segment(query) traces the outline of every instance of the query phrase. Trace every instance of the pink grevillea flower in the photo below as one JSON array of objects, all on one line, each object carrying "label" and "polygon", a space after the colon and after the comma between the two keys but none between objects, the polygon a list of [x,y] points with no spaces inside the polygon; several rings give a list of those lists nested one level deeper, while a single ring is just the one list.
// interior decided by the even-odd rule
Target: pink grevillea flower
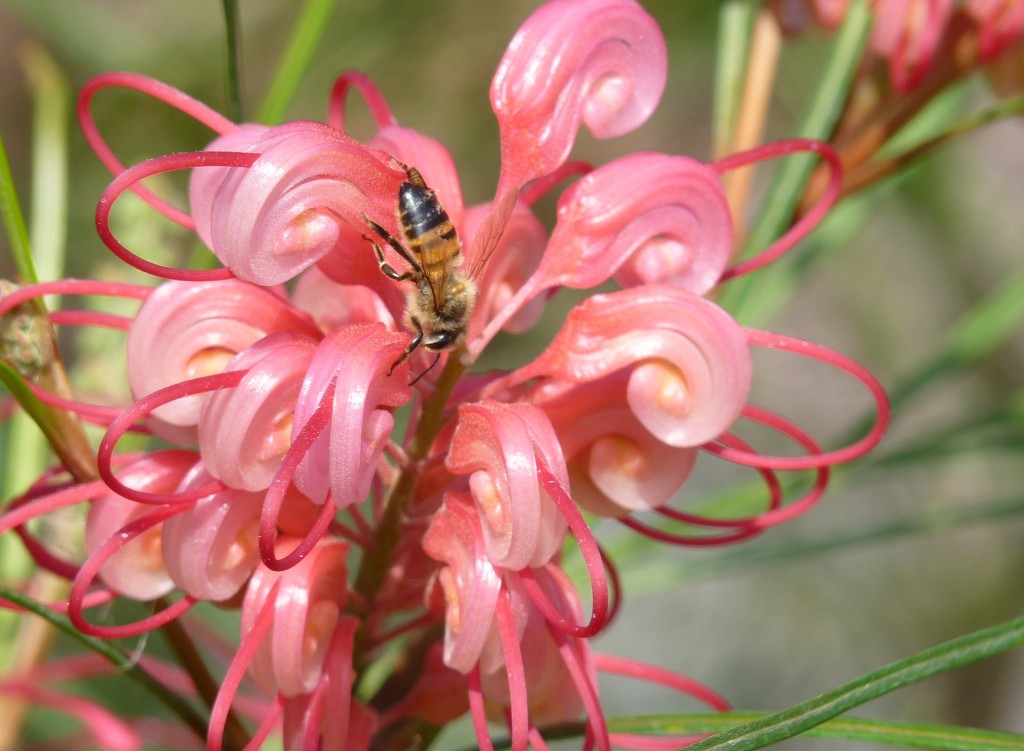
[{"label": "pink grevillea flower", "polygon": [[543,411],[529,405],[508,405],[496,402],[461,405],[458,423],[445,464],[455,474],[469,474],[469,485],[480,516],[488,558],[497,566],[513,570],[545,564],[560,549],[568,527],[538,479],[538,458],[554,473],[563,487],[568,487],[568,478],[557,437]]},{"label": "pink grevillea flower", "polygon": [[501,129],[502,171],[498,194],[554,172],[567,159],[581,121],[598,138],[607,138],[628,133],[647,120],[660,99],[668,72],[664,39],[655,21],[634,2],[619,0],[557,0],[544,5],[530,17],[514,37],[497,70],[491,88],[491,101]]},{"label": "pink grevillea flower", "polygon": [[978,24],[978,55],[983,62],[990,60],[998,56],[1010,46],[1024,37],[1024,3],[1019,0],[965,0],[963,5],[965,13]]},{"label": "pink grevillea flower", "polygon": [[[74,581],[68,610],[79,629],[107,637],[138,634],[180,615],[202,599],[242,609],[236,647],[211,716],[207,747],[220,748],[230,706],[258,701],[254,747],[280,726],[286,748],[363,748],[406,730],[414,717],[441,724],[470,711],[480,747],[491,748],[489,721],[508,725],[514,749],[543,746],[540,724],[586,719],[589,742],[610,747],[589,640],[610,622],[620,601],[615,568],[594,539],[581,508],[673,544],[723,544],[756,534],[808,510],[824,493],[829,467],[870,450],[884,431],[887,409],[881,386],[862,368],[823,347],[741,327],[708,296],[719,285],[776,259],[806,234],[838,197],[838,158],[827,144],[790,140],[705,164],[686,156],[641,151],[597,166],[568,161],[581,124],[602,139],[634,130],[653,112],[666,82],[666,47],[654,20],[633,0],[554,0],[528,17],[500,63],[490,93],[500,132],[501,174],[491,199],[466,205],[457,168],[443,144],[397,122],[380,91],[360,72],[342,74],[332,92],[327,123],[234,124],[166,85],[129,74],[100,75],[85,87],[79,109],[87,137],[115,176],[96,209],[99,235],[120,258],[165,280],[157,288],[114,292],[145,301],[133,321],[103,321],[128,331],[130,406],[87,413],[107,429],[96,456],[102,483],[79,485],[49,475],[0,519],[0,530],[16,528],[44,564]],[[782,417],[746,402],[754,379],[753,345],[810,356],[853,374],[875,398],[880,414],[868,435],[847,447],[828,451]],[[731,266],[734,224],[719,177],[732,168],[798,151],[813,151],[829,163],[833,177],[823,198],[779,240],[752,258]],[[143,91],[192,115],[216,134],[208,148],[123,167],[101,138],[90,111],[99,91],[112,85]],[[210,270],[164,268],[133,255],[110,231],[110,214],[124,191],[134,191],[163,215],[196,232],[224,267]],[[758,472],[769,492],[766,506],[748,516],[722,519],[673,507],[700,451]],[[405,298],[431,295],[434,267],[476,289],[476,304],[451,348],[413,347],[418,308]],[[33,516],[103,496],[91,509],[89,558],[80,566],[48,556],[22,528]],[[432,262],[403,247],[398,204],[412,187],[431,210],[436,197],[461,245],[445,232],[443,259]],[[548,296],[562,286],[588,290],[612,281],[621,289],[591,295],[574,307],[537,357],[516,359],[517,339],[545,313]],[[170,594],[171,605],[137,624],[95,626],[83,613],[114,594],[93,584],[98,575],[110,589],[140,600]],[[739,419],[766,425],[797,445],[798,456],[766,457],[731,432]],[[140,183],[146,176],[191,169],[188,214],[154,198]],[[345,99],[353,89],[364,97],[379,131],[363,144],[345,133]],[[512,365],[506,371],[464,374],[502,329]],[[586,566],[590,596],[577,592],[559,566],[569,534]],[[155,432],[174,449],[125,457],[118,448],[127,431]],[[814,486],[794,501],[785,497],[780,471],[812,472]],[[543,193],[559,190],[556,221],[549,228],[531,209]],[[246,673],[263,689],[260,700],[238,695]],[[367,668],[393,670],[374,692]],[[55,290],[42,286],[17,293],[19,301]],[[635,675],[671,684],[664,674],[638,668]],[[647,522],[652,513],[684,532]]]}]

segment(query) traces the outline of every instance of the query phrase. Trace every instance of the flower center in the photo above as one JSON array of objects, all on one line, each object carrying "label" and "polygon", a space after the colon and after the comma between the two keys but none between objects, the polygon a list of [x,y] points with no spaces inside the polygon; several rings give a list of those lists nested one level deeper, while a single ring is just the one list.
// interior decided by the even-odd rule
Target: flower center
[{"label": "flower center", "polygon": [[236,356],[237,352],[224,347],[210,347],[198,351],[189,358],[184,369],[186,378],[191,379],[223,372],[230,361]]},{"label": "flower center", "polygon": [[631,377],[631,385],[648,396],[660,410],[675,417],[684,418],[690,412],[690,391],[684,374],[674,365],[662,360],[655,360],[636,366]]},{"label": "flower center", "polygon": [[641,480],[650,470],[648,457],[635,442],[625,437],[616,435],[606,435],[595,440],[590,449],[590,461],[595,475],[602,474],[601,470],[608,471],[612,474]]},{"label": "flower center", "polygon": [[276,257],[311,253],[331,250],[336,244],[340,234],[337,215],[319,208],[314,208],[303,212],[290,221],[284,231],[280,242],[276,243],[275,252]]},{"label": "flower center", "polygon": [[505,533],[508,523],[508,518],[502,496],[499,488],[488,473],[484,471],[476,471],[470,477],[470,488],[474,499],[478,504],[489,527],[499,537]]}]

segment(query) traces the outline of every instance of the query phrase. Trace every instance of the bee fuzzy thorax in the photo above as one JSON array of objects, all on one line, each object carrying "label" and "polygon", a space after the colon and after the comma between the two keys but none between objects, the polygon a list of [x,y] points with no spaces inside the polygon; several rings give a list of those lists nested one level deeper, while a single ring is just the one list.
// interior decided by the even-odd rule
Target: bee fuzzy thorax
[{"label": "bee fuzzy thorax", "polygon": [[414,288],[409,290],[405,315],[406,326],[413,332],[413,339],[395,365],[405,359],[420,346],[439,353],[457,346],[465,339],[470,318],[477,299],[477,286],[471,275],[461,269],[463,261],[462,244],[454,225],[432,189],[428,188],[417,169],[407,168],[407,179],[399,188],[397,199],[397,216],[404,243],[398,240],[379,224],[367,217],[367,225],[408,264],[409,269],[399,274],[385,259],[381,247],[371,239],[382,273],[396,281],[413,281]]}]

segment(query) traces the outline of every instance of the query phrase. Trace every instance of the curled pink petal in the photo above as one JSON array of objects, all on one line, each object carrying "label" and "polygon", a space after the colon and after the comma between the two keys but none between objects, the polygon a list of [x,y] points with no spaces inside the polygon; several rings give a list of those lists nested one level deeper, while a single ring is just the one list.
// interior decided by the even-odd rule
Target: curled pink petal
[{"label": "curled pink petal", "polygon": [[1024,36],[1024,4],[1016,0],[967,0],[963,3],[964,11],[979,25],[978,38],[978,52],[980,59],[985,61],[992,60],[1013,44]]},{"label": "curled pink petal", "polygon": [[446,462],[449,469],[456,474],[469,474],[471,491],[479,513],[488,557],[494,565],[511,570],[544,564],[561,548],[568,526],[539,482],[536,455],[543,456],[564,487],[568,487],[568,476],[557,437],[544,413],[531,405],[488,402],[460,405],[458,422]]},{"label": "curled pink petal", "polygon": [[[247,580],[259,561],[257,542],[257,523],[263,499],[262,494],[227,488],[200,500],[192,508],[163,523],[161,547],[167,571],[177,586],[198,600],[223,601],[235,595]],[[207,483],[210,478],[198,463],[183,484],[186,489]]]},{"label": "curled pink petal", "polygon": [[[479,294],[470,327],[470,338],[477,336],[488,322],[503,312],[539,265],[548,243],[548,234],[544,226],[523,201],[518,201],[515,206],[503,233],[490,258],[476,279]],[[546,300],[544,296],[540,295],[511,311],[512,315],[502,315],[502,329],[510,333],[521,333],[530,329],[541,318]],[[492,209],[488,204],[471,207],[466,213],[465,226],[466,236],[473,237]]]},{"label": "curled pink petal", "polygon": [[250,491],[265,490],[269,485],[290,443],[294,407],[307,370],[315,352],[317,340],[299,332],[281,331],[267,336],[241,352],[227,366],[226,371],[247,371],[235,389],[213,392],[202,407],[198,429],[199,444],[205,466],[211,474],[233,488]]},{"label": "curled pink petal", "polygon": [[[263,639],[249,668],[252,675],[263,687],[290,697],[308,693],[314,689],[320,678],[329,647],[347,597],[347,544],[338,539],[324,539],[317,544],[306,558],[285,572],[277,572],[258,566],[247,589],[242,607],[241,630],[243,636],[255,627],[260,611],[265,607],[273,607],[274,617],[270,633]],[[295,541],[282,538],[278,545],[285,549]]]},{"label": "curled pink petal", "polygon": [[567,459],[575,502],[592,514],[615,517],[659,507],[671,500],[689,478],[696,461],[697,449],[689,447],[677,448],[661,442],[642,425],[626,402],[623,378],[612,377],[566,389],[549,396],[540,391],[532,396],[549,417]]},{"label": "curled pink petal", "polygon": [[326,334],[346,324],[381,322],[394,331],[398,325],[388,306],[373,289],[361,285],[341,284],[328,277],[319,267],[314,266],[301,274],[292,293],[292,301],[295,307],[306,312],[312,317],[320,331]]},{"label": "curled pink petal", "polygon": [[380,152],[373,152],[337,130],[322,124],[300,121],[282,125],[259,134],[245,150],[259,155],[250,168],[218,169],[207,177],[196,171],[190,190],[190,200],[198,234],[237,277],[261,284],[274,284],[286,281],[336,249],[363,245],[358,241],[365,228],[364,214],[376,217],[391,217],[394,213],[395,197],[405,172],[387,165]]},{"label": "curled pink petal", "polygon": [[667,58],[664,40],[656,22],[633,0],[556,0],[539,7],[517,32],[499,65],[491,86],[491,103],[499,121],[502,157],[502,171],[498,193],[522,187],[526,182],[554,171],[567,159],[581,121],[600,139],[628,133],[646,121],[656,106],[664,89],[667,73]]},{"label": "curled pink petal", "polygon": [[894,86],[903,93],[908,93],[918,86],[930,69],[954,9],[954,0],[877,0],[874,7],[875,15],[870,44],[873,52],[889,61],[890,78]]},{"label": "curled pink petal", "polygon": [[682,290],[663,286],[649,285],[603,295],[594,295],[575,308],[550,346],[535,361],[509,376],[510,383],[520,383],[543,375],[572,384],[596,380],[624,368],[632,368],[626,392],[631,409],[650,432],[671,446],[696,446],[709,441],[727,429],[740,413],[750,386],[752,364],[745,334],[727,313],[712,302]]},{"label": "curled pink petal", "polygon": [[294,478],[295,485],[316,503],[323,503],[329,490],[338,509],[361,501],[367,496],[382,451],[390,436],[395,421],[390,409],[405,404],[411,397],[407,361],[393,368],[408,342],[408,334],[388,331],[380,323],[346,325],[334,331],[317,346],[296,405],[292,430],[293,438],[318,407],[329,384],[336,381],[330,430],[320,435],[298,468]]},{"label": "curled pink petal", "polygon": [[350,616],[341,616],[325,655],[323,672],[317,687],[311,692],[286,699],[283,706],[283,725],[284,747],[288,749],[316,748],[320,751],[358,751],[367,747],[355,741],[356,737],[369,734],[354,725],[372,723],[372,714],[364,715],[356,710],[353,694],[355,674],[352,664],[354,639],[360,621]]},{"label": "curled pink petal", "polygon": [[423,540],[423,548],[428,555],[444,564],[436,576],[444,597],[445,613],[444,661],[446,665],[467,675],[477,662],[491,628],[501,582],[498,572],[487,558],[480,522],[472,501],[466,496],[447,494],[443,508],[433,517]]},{"label": "curled pink petal", "polygon": [[[137,600],[151,600],[169,593],[175,586],[166,568],[160,545],[161,531],[160,526],[153,526],[124,544],[99,568],[99,575],[106,584],[119,593]],[[119,479],[133,487],[141,488],[151,493],[169,493],[175,490],[194,463],[194,455],[179,451],[168,451],[149,455],[127,466],[118,473]],[[131,501],[112,491],[95,499],[90,506],[85,532],[86,550],[92,553],[131,522],[151,512],[153,507]]]},{"label": "curled pink petal", "polygon": [[728,262],[733,244],[732,217],[716,170],[689,157],[637,152],[588,173],[562,195],[558,207],[558,222],[538,268],[507,303],[502,314],[493,319],[471,349],[476,353],[505,324],[505,320],[545,290],[561,286],[590,289],[614,277],[623,287],[660,282],[701,295],[715,286]]},{"label": "curled pink petal", "polygon": [[[170,384],[205,375],[220,373],[235,355],[270,333],[285,330],[296,330],[315,337],[319,335],[313,322],[303,313],[290,307],[287,302],[268,290],[236,280],[200,283],[168,282],[157,289],[138,312],[128,337],[127,352],[129,382],[135,397],[149,394]],[[156,416],[171,425],[192,426],[197,424],[203,397],[197,396],[178,400],[155,411]]]}]

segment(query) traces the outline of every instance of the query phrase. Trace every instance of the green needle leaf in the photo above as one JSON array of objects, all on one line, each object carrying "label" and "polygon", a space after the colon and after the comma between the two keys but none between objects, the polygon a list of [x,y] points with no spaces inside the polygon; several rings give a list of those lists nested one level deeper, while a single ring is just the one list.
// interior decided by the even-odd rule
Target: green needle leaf
[{"label": "green needle leaf", "polygon": [[0,212],[18,273],[25,283],[34,283],[38,281],[34,267],[28,234],[16,192],[2,136],[0,136]]},{"label": "green needle leaf", "polygon": [[308,71],[311,61],[326,28],[336,0],[307,0],[296,24],[273,81],[258,114],[257,121],[266,124],[275,124],[282,121],[294,97],[298,87]]},{"label": "green needle leaf", "polygon": [[942,672],[974,662],[1024,644],[1024,618],[1019,618],[959,637],[874,671],[815,698],[786,710],[760,718],[702,740],[688,747],[689,751],[708,751],[726,749],[730,751],[749,751],[796,736],[859,705],[904,686]]}]

